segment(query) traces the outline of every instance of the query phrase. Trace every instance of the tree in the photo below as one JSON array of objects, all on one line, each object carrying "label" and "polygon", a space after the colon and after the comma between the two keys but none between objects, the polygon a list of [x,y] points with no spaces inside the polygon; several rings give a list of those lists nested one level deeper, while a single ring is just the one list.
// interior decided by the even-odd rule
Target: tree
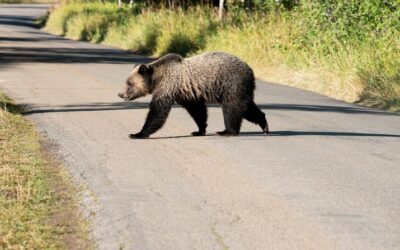
[{"label": "tree", "polygon": [[224,0],[219,0],[219,9],[218,16],[221,23],[223,23],[224,19]]}]

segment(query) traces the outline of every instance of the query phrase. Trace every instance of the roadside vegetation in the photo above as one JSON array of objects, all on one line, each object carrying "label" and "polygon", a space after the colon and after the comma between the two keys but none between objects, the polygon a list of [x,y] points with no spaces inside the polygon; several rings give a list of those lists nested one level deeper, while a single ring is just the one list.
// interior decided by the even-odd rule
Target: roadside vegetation
[{"label": "roadside vegetation", "polygon": [[0,249],[79,249],[91,247],[87,238],[86,225],[79,218],[79,208],[74,196],[76,192],[67,175],[46,153],[32,124],[19,114],[19,108],[12,103],[9,99],[0,93]]},{"label": "roadside vegetation", "polygon": [[52,3],[56,3],[59,1],[57,0],[0,0],[0,4],[43,4]]},{"label": "roadside vegetation", "polygon": [[52,11],[46,26],[46,30],[75,39],[108,44],[154,56],[159,56],[169,52],[175,52],[185,55],[192,55],[211,50],[219,50],[229,52],[242,58],[254,68],[257,76],[266,80],[303,88],[350,102],[360,102],[371,106],[400,111],[400,3],[395,0],[356,0],[352,1],[342,0],[319,1],[303,0],[287,0],[283,1],[267,0],[228,1],[226,14],[222,24],[218,19],[216,10],[211,1],[196,2],[173,0],[165,2],[137,1],[130,8],[127,3],[120,9],[115,2],[102,3],[76,0],[65,2]]}]

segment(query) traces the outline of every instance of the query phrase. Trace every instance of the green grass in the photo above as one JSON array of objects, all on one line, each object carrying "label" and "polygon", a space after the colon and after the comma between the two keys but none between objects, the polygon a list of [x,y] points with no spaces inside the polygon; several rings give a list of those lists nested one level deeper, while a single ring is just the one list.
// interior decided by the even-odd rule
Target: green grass
[{"label": "green grass", "polygon": [[115,4],[75,3],[64,5],[52,12],[46,27],[48,31],[67,36],[71,38],[112,45],[154,56],[159,56],[169,52],[175,52],[184,55],[194,55],[204,51],[217,50],[229,52],[242,58],[252,66],[259,78],[306,89],[350,102],[360,102],[367,105],[396,111],[400,111],[400,4],[378,1],[350,1],[338,0],[337,4],[321,3],[314,1],[303,1],[302,5],[290,11],[255,12],[250,15],[239,8],[231,8],[222,27],[218,22],[215,11],[205,8],[192,8],[188,10],[146,9],[136,5],[132,10],[126,7],[119,9]]},{"label": "green grass", "polygon": [[52,3],[56,3],[59,1],[57,0],[0,0],[0,4],[43,4]]},{"label": "green grass", "polygon": [[76,192],[65,171],[48,156],[43,148],[38,134],[33,125],[18,113],[21,110],[6,97],[0,93],[0,249],[73,249],[91,247],[87,239],[86,224],[80,220],[75,194]]},{"label": "green grass", "polygon": [[169,52],[175,52],[184,55],[190,54],[205,48],[207,35],[208,36],[216,31],[217,24],[213,19],[213,14],[210,10],[194,9],[189,14],[181,10],[175,11],[164,9],[156,11],[152,11],[124,8],[120,9],[114,4],[107,3],[103,4],[93,3],[87,4],[69,4],[57,9],[53,11],[46,25],[46,30],[56,34],[63,35],[75,39],[120,46],[124,48],[156,56],[159,56]]}]

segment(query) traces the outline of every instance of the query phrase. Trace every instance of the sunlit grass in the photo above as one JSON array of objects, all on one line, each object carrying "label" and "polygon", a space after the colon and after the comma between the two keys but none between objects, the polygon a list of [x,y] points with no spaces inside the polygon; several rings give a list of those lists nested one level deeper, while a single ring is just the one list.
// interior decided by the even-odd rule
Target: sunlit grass
[{"label": "sunlit grass", "polygon": [[59,1],[57,0],[0,0],[0,4],[33,4],[43,4],[52,3],[56,3]]},{"label": "sunlit grass", "polygon": [[62,248],[89,246],[85,229],[85,224],[80,221],[78,214],[79,210],[74,196],[75,192],[65,172],[45,155],[39,137],[32,124],[18,114],[19,108],[12,104],[10,100],[0,93],[0,249],[58,249]]}]

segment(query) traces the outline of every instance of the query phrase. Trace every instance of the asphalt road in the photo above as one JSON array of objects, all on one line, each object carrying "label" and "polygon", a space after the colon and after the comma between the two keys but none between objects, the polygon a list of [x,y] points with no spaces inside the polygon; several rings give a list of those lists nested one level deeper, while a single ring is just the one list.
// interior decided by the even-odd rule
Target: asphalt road
[{"label": "asphalt road", "polygon": [[129,140],[127,134],[139,131],[143,124],[148,110],[149,96],[130,103],[123,103],[116,95],[135,63],[148,62],[147,58],[109,47],[68,40],[36,29],[30,24],[31,18],[46,12],[46,6],[32,5],[0,5],[0,89],[27,107],[26,114],[57,147],[57,151],[76,180],[84,189],[82,194],[85,214],[92,222],[92,236],[99,249],[370,249],[400,249],[400,115],[351,105],[309,92],[270,83],[257,81],[256,102],[266,114],[272,131],[270,136],[263,136],[257,126],[244,121],[241,136],[229,138],[214,136],[215,131],[223,129],[222,113],[220,107],[209,107],[208,137],[189,137],[196,126],[184,109],[178,106],[174,107],[164,128],[147,140]]}]

